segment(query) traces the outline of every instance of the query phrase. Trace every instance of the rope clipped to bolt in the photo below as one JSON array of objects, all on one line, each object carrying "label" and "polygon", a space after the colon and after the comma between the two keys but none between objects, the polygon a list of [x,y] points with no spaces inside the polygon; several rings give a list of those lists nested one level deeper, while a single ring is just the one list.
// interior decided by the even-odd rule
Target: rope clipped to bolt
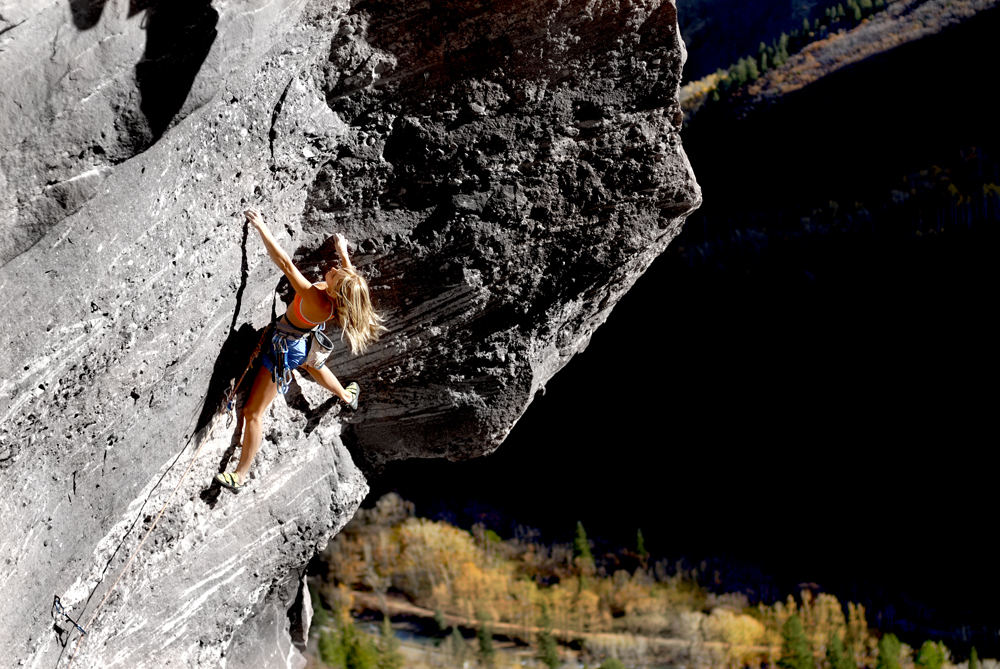
[{"label": "rope clipped to bolt", "polygon": [[53,607],[59,615],[60,614],[77,629],[81,632],[81,636],[87,634],[86,630],[79,625],[78,622],[72,619],[62,604],[60,599],[57,594],[54,598]]}]

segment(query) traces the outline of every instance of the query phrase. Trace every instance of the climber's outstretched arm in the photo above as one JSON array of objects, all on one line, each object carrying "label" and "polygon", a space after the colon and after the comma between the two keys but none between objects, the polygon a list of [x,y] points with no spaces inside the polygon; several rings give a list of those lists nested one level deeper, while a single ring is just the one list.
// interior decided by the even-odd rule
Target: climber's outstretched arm
[{"label": "climber's outstretched arm", "polygon": [[304,297],[312,287],[312,283],[304,277],[292,262],[291,257],[279,246],[265,223],[261,214],[256,208],[249,208],[245,213],[247,219],[260,235],[270,258],[288,279],[293,289]]}]

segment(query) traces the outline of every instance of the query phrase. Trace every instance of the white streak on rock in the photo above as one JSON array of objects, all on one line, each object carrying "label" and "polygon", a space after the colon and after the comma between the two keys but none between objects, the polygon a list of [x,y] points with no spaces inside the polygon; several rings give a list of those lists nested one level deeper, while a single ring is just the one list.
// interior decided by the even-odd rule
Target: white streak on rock
[{"label": "white streak on rock", "polygon": [[217,591],[222,587],[230,583],[243,573],[247,568],[241,567],[227,579],[209,589],[190,603],[185,606],[177,615],[167,621],[160,627],[160,631],[164,633],[169,633],[172,629],[185,620],[189,618]]}]

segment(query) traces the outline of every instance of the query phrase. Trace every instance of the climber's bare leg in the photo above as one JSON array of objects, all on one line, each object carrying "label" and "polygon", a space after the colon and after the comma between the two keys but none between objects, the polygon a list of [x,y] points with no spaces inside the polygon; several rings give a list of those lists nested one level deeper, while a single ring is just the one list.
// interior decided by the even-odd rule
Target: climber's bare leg
[{"label": "climber's bare leg", "polygon": [[241,486],[246,483],[252,462],[259,449],[262,435],[263,419],[267,409],[277,394],[277,385],[271,378],[271,374],[265,367],[261,366],[254,381],[247,401],[243,410],[245,422],[240,459],[236,472],[239,477]]},{"label": "climber's bare leg", "polygon": [[346,403],[350,403],[353,397],[348,394],[338,380],[326,366],[318,369],[312,367],[308,365],[303,365],[304,369],[309,373],[315,381],[334,394]]}]

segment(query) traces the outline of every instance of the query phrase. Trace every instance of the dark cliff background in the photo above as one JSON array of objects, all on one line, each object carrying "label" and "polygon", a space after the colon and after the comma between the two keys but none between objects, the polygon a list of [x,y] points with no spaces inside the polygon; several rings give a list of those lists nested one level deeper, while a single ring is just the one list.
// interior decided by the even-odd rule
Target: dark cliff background
[{"label": "dark cliff background", "polygon": [[[546,540],[569,540],[578,519],[603,550],[633,545],[639,526],[654,556],[704,561],[718,590],[742,590],[770,602],[807,582],[868,607],[870,623],[916,646],[926,638],[943,639],[962,658],[974,643],[983,657],[998,655],[1000,580],[990,548],[996,465],[992,419],[998,366],[990,314],[996,310],[998,211],[931,198],[905,204],[906,188],[943,170],[971,198],[982,183],[999,184],[996,107],[988,98],[1000,13],[994,8],[955,28],[850,66],[739,122],[720,113],[695,120],[683,138],[706,199],[683,233],[615,309],[586,350],[553,379],[494,456],[469,462],[413,461],[393,464],[374,482],[366,506],[391,489],[416,502],[418,513],[468,523],[482,521],[509,536],[516,524],[540,528]],[[736,57],[705,65],[721,52],[699,23],[691,47],[695,78]],[[694,25],[684,9],[703,14],[708,25],[741,20],[718,3],[681,3],[681,25]]]}]

